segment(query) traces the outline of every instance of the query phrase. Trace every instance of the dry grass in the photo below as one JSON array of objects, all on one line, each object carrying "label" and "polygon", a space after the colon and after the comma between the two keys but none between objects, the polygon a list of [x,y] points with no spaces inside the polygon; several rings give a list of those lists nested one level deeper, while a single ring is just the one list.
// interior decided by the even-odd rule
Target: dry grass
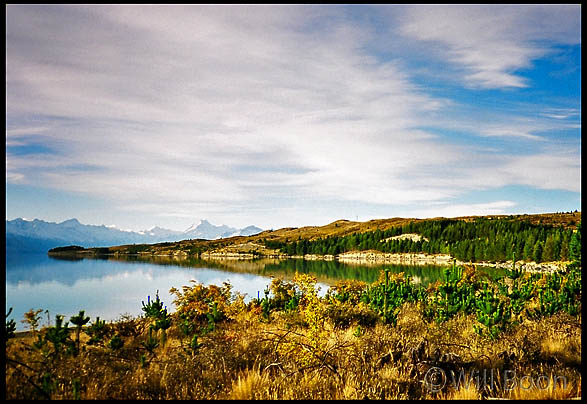
[{"label": "dry grass", "polygon": [[477,385],[474,380],[467,379],[465,383],[455,390],[453,388],[451,391],[444,393],[440,393],[438,399],[451,400],[478,400],[482,398],[482,394],[477,387]]},{"label": "dry grass", "polygon": [[[249,253],[254,251],[266,255],[279,255],[278,251],[265,248],[262,239],[284,242],[301,239],[311,240],[333,236],[341,237],[355,233],[363,233],[378,230],[384,230],[414,222],[429,220],[441,220],[447,218],[439,217],[433,219],[397,218],[377,219],[364,222],[340,220],[321,226],[307,226],[299,228],[285,228],[274,230],[267,230],[252,236],[237,236],[223,239],[206,241],[202,240],[187,240],[174,243],[163,243],[145,246],[149,254],[153,253],[165,255],[173,255],[178,249],[184,251],[189,255],[190,248],[208,248],[214,251]],[[567,228],[575,228],[577,223],[581,220],[581,212],[572,212],[570,213],[553,213],[522,215],[512,216],[513,220],[526,220],[533,224],[560,226]],[[472,221],[480,217],[489,218],[506,218],[511,216],[504,215],[493,215],[489,216],[466,216],[450,218],[455,220]],[[126,253],[131,246],[122,246],[110,247],[110,252]]]},{"label": "dry grass", "polygon": [[581,397],[581,376],[579,375],[577,381],[569,381],[553,376],[541,375],[534,378],[528,378],[520,381],[509,393],[508,398],[516,400],[566,400]]},{"label": "dry grass", "polygon": [[[474,399],[494,397],[520,399],[561,399],[581,396],[581,318],[560,314],[535,321],[528,321],[505,333],[495,342],[471,332],[472,316],[459,315],[440,325],[423,321],[417,305],[406,303],[401,309],[396,327],[380,324],[358,329],[355,323],[345,328],[336,328],[327,318],[319,342],[295,314],[272,315],[270,322],[263,321],[258,311],[246,310],[237,313],[200,339],[202,345],[194,354],[184,350],[187,341],[180,339],[180,332],[173,326],[168,331],[167,345],[155,349],[152,356],[140,345],[145,339],[146,332],[140,321],[121,321],[113,326],[124,334],[125,346],[116,352],[108,348],[87,346],[77,357],[64,355],[51,359],[31,347],[34,338],[26,336],[8,340],[6,348],[6,399],[70,399],[78,397],[82,399],[430,399]],[[559,384],[529,388],[519,384],[510,389],[502,381],[506,371],[515,372],[517,382],[527,375],[538,381],[542,375],[557,377]],[[449,377],[440,391],[431,391],[426,384],[426,376],[433,366],[447,374],[462,374],[467,382],[455,385]],[[496,384],[490,389],[474,380],[483,369],[495,371]],[[567,382],[566,389],[561,385],[564,377]],[[141,365],[141,355],[147,360]]]}]

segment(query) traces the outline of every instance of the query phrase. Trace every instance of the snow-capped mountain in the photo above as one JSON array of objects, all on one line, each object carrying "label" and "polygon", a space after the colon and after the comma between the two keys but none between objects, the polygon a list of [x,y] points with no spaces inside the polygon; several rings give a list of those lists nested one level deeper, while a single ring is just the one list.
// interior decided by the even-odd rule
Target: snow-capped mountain
[{"label": "snow-capped mountain", "polygon": [[240,235],[250,235],[262,232],[260,228],[253,226],[249,226],[243,229],[237,229],[224,225],[216,226],[203,219],[198,224],[194,224],[184,231],[177,231],[156,227],[138,232],[119,229],[113,226],[82,225],[77,219],[72,219],[59,223],[47,222],[37,219],[31,221],[19,218],[6,222],[6,243],[7,251],[45,251],[54,247],[69,245],[79,245],[85,247],[94,247],[132,244],[153,243],[191,239],[214,239]]},{"label": "snow-capped mountain", "polygon": [[203,218],[198,224],[193,224],[182,233],[188,238],[193,239],[214,239],[231,237],[236,236],[246,236],[256,234],[263,230],[255,226],[249,226],[242,229],[237,229],[225,225],[215,226]]},{"label": "snow-capped mountain", "polygon": [[198,225],[194,224],[187,229],[184,233],[188,238],[193,239],[215,239],[220,238],[229,237],[238,233],[238,230],[225,225],[215,226],[203,218]]}]

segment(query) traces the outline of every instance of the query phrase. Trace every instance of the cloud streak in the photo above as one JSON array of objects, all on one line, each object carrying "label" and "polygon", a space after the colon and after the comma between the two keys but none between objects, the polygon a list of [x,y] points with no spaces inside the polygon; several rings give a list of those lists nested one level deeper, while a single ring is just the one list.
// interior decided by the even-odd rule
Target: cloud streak
[{"label": "cloud streak", "polygon": [[534,60],[553,53],[552,42],[580,44],[580,7],[571,5],[556,7],[545,5],[502,5],[498,6],[482,5],[446,5],[433,7],[427,6],[415,6],[406,8],[401,18],[402,23],[401,34],[422,41],[429,41],[440,45],[441,58],[446,55],[447,60],[465,71],[463,78],[466,86],[484,88],[525,87],[530,85],[527,80],[515,72],[530,68]]},{"label": "cloud streak", "polygon": [[[241,215],[243,209],[268,213],[268,222],[282,219],[274,212],[276,203],[284,213],[295,205],[328,204],[330,200],[386,205],[445,202],[471,189],[518,183],[576,191],[576,157],[549,155],[547,167],[562,163],[559,169],[549,171],[549,180],[541,183],[537,161],[543,153],[520,160],[507,155],[497,161],[474,145],[451,142],[439,132],[424,128],[454,125],[477,136],[512,137],[545,142],[534,126],[519,123],[480,128],[462,118],[452,121],[440,119],[456,105],[452,99],[428,93],[398,59],[383,60],[368,49],[375,36],[372,28],[351,22],[343,8],[322,6],[7,6],[7,146],[27,145],[34,138],[60,153],[29,158],[7,152],[6,182],[48,187],[98,197],[125,211],[132,205],[145,215],[205,216],[207,212],[225,217]],[[529,66],[529,61],[547,53],[529,40],[531,31],[526,25],[519,41],[512,36],[513,26],[522,17],[520,9],[497,30],[480,10],[442,8],[443,25],[435,25],[433,14],[416,7],[403,10],[407,20],[400,33],[421,41],[439,41],[448,48],[451,61],[464,65],[466,85],[522,87],[529,84],[509,71]],[[487,28],[483,37],[469,25],[456,24],[466,14]],[[480,182],[479,177],[493,164],[493,180]],[[506,49],[505,56],[489,64],[489,54]],[[553,38],[567,38],[549,25]],[[304,214],[301,210],[289,219],[298,222]],[[490,42],[496,45],[486,50],[481,45]]]}]

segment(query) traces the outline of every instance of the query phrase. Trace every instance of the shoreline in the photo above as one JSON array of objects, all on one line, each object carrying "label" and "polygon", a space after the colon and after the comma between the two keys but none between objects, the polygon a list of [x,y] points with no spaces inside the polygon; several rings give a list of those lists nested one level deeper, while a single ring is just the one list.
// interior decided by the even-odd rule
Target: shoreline
[{"label": "shoreline", "polygon": [[[335,259],[341,262],[347,263],[370,264],[368,263],[379,264],[422,265],[432,265],[447,266],[452,265],[453,261],[459,266],[468,265],[487,267],[492,267],[502,269],[511,269],[513,264],[512,260],[501,262],[469,262],[458,260],[447,254],[404,253],[383,253],[376,251],[362,251],[360,252],[349,252],[341,254]],[[520,261],[516,261],[516,267],[529,272],[552,272],[565,267],[569,262],[546,262],[540,263]]]},{"label": "shoreline", "polygon": [[[511,269],[513,264],[511,260],[503,262],[468,262],[458,260],[447,254],[403,253],[384,253],[372,250],[366,251],[355,251],[343,253],[335,256],[331,255],[323,255],[307,254],[303,256],[279,254],[261,256],[250,253],[226,252],[217,252],[203,253],[200,255],[201,259],[231,259],[235,260],[261,258],[318,260],[331,261],[337,261],[345,264],[366,265],[397,264],[395,265],[428,265],[451,266],[454,261],[458,266],[469,265],[502,269]],[[516,261],[516,267],[524,270],[528,272],[554,272],[565,267],[570,262],[545,262],[541,263],[520,261]]]},{"label": "shoreline", "polygon": [[[353,265],[378,265],[385,264],[408,265],[427,265],[450,266],[454,263],[460,266],[467,265],[503,269],[511,269],[513,264],[511,260],[503,262],[467,262],[458,260],[447,254],[403,253],[385,253],[373,250],[348,252],[337,255],[321,255],[307,254],[303,256],[299,255],[275,254],[260,254],[255,252],[221,251],[204,252],[198,255],[191,255],[184,251],[177,251],[155,254],[147,252],[131,253],[116,252],[107,254],[93,249],[53,252],[47,255],[66,257],[112,256],[116,257],[129,255],[146,256],[166,256],[181,259],[193,257],[205,260],[250,260],[262,258],[278,259],[282,260],[293,259],[333,261]],[[554,272],[565,267],[570,262],[546,262],[540,263],[520,261],[516,261],[516,267],[529,272]]]}]

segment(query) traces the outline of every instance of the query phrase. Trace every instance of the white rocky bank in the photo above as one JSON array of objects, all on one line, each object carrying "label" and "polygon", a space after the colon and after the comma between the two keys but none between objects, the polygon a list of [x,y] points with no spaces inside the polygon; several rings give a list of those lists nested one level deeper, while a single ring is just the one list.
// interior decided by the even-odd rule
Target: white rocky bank
[{"label": "white rocky bank", "polygon": [[[336,258],[339,262],[361,264],[382,264],[419,265],[451,265],[453,261],[452,256],[445,254],[403,253],[383,253],[376,251],[358,251],[339,254]],[[565,267],[569,262],[560,262],[538,263],[532,262],[516,261],[516,268],[525,270],[531,272],[552,272]],[[512,261],[505,262],[491,263],[484,262],[472,263],[476,266],[480,266],[512,269]],[[457,265],[471,264],[470,263],[456,260]]]},{"label": "white rocky bank", "polygon": [[[263,254],[263,256],[278,259],[295,258],[309,260],[323,260],[330,261],[335,260],[346,264],[369,265],[394,264],[403,265],[434,265],[445,266],[452,265],[454,259],[449,254],[400,253],[383,253],[378,251],[371,250],[367,251],[356,251],[343,253],[336,256],[330,255],[321,255],[307,254],[303,256],[289,256],[285,254]],[[565,267],[570,262],[556,262],[540,263],[520,261],[516,261],[516,268],[525,270],[529,272],[552,272]],[[202,259],[221,259],[244,260],[256,258],[249,252],[241,251],[215,251],[200,254]],[[477,262],[473,263],[456,260],[456,265],[470,265],[499,268],[512,268],[512,261],[492,263],[488,262]]]}]

